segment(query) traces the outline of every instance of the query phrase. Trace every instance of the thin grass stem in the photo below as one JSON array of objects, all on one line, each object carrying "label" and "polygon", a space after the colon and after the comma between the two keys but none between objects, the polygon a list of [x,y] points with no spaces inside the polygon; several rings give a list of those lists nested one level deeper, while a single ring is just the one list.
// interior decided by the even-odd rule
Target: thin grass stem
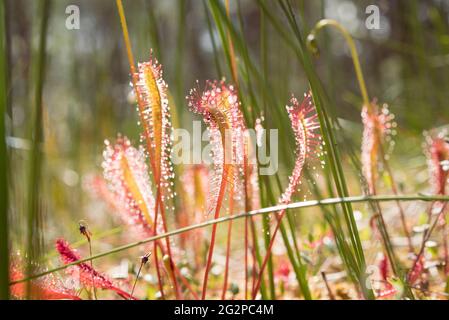
[{"label": "thin grass stem", "polygon": [[5,118],[8,107],[8,72],[7,53],[6,48],[7,30],[6,21],[5,2],[1,0],[0,7],[0,300],[9,300],[9,289],[8,285],[9,279],[9,240],[8,217],[8,171],[8,152],[6,144],[6,137]]},{"label": "thin grass stem", "polygon": [[449,202],[449,196],[428,195],[419,194],[415,195],[403,195],[399,196],[389,195],[365,196],[364,195],[338,198],[330,198],[319,200],[312,200],[292,203],[287,205],[281,205],[273,206],[247,212],[210,220],[200,223],[177,229],[169,232],[156,235],[139,241],[126,244],[105,252],[97,254],[91,257],[81,259],[75,262],[61,266],[27,277],[13,281],[9,283],[11,285],[28,281],[56,272],[77,264],[97,259],[128,250],[132,248],[164,238],[170,237],[194,230],[227,222],[230,220],[235,220],[262,215],[266,215],[273,212],[277,212],[283,210],[333,205],[345,203],[356,203],[374,201],[385,202],[398,201],[423,201],[427,202],[436,201],[440,201]]}]

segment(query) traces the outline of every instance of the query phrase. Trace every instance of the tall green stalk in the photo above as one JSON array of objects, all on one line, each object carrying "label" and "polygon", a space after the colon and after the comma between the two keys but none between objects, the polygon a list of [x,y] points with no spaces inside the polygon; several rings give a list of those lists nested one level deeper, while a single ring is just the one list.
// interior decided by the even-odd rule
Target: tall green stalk
[{"label": "tall green stalk", "polygon": [[[39,42],[38,51],[36,57],[34,109],[33,111],[32,132],[30,139],[32,141],[31,152],[29,162],[27,223],[27,264],[26,273],[29,277],[33,272],[33,267],[38,254],[37,249],[40,230],[36,228],[39,218],[38,214],[40,210],[42,167],[43,153],[42,155],[43,129],[43,100],[42,102],[46,65],[46,52],[47,34],[50,10],[50,0],[41,0],[39,4],[40,13]],[[27,296],[30,297],[30,283],[27,284]]]},{"label": "tall green stalk", "polygon": [[8,220],[8,154],[6,142],[5,116],[7,111],[8,101],[8,92],[7,71],[6,34],[7,33],[5,19],[5,2],[1,0],[0,5],[0,300],[5,300],[9,299],[9,253]]}]

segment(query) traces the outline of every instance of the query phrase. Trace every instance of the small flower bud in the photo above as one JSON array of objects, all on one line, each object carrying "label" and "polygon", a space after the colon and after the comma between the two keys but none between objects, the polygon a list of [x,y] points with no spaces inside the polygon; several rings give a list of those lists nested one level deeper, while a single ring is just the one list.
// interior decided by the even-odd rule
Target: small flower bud
[{"label": "small flower bud", "polygon": [[151,257],[151,252],[148,253],[141,257],[141,261],[142,265],[146,264],[149,260],[150,255]]},{"label": "small flower bud", "polygon": [[240,292],[239,287],[236,283],[231,283],[230,286],[229,290],[234,296],[238,294]]}]

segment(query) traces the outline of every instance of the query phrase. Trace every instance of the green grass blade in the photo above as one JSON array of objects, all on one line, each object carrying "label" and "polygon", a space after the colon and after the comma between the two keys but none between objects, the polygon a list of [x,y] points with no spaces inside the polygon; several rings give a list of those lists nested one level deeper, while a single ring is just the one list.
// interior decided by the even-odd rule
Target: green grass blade
[{"label": "green grass blade", "polygon": [[[273,264],[272,257],[271,254],[268,260],[266,272],[268,273],[268,281],[271,299],[275,299],[276,295],[275,294],[275,288],[274,279]],[[271,237],[270,224],[270,217],[267,215],[262,218],[262,227],[264,243],[265,251],[267,251],[269,246]],[[271,184],[269,182],[265,182],[264,186],[266,190],[264,200],[262,203],[265,207],[265,204],[271,203],[271,201],[267,199],[269,198],[268,194],[271,194],[271,189],[266,188]],[[267,181],[269,177],[264,176],[265,180]],[[259,267],[261,264],[259,262]]]},{"label": "green grass blade", "polygon": [[6,40],[5,6],[5,2],[1,0],[0,7],[0,92],[0,300],[5,300],[9,299],[9,258],[8,215],[8,153],[6,145],[6,139],[5,116],[7,111],[8,101],[7,67]]},{"label": "green grass blade", "polygon": [[[26,273],[29,277],[33,272],[34,264],[38,257],[38,250],[39,240],[41,230],[37,228],[40,209],[40,193],[42,185],[41,181],[42,177],[42,156],[43,126],[43,91],[45,76],[46,52],[47,34],[50,11],[50,0],[41,0],[39,4],[40,14],[39,41],[39,45],[35,63],[36,71],[33,124],[31,140],[32,142],[31,153],[29,161],[28,194],[27,231],[27,262]],[[27,295],[30,296],[30,287],[28,284],[27,289]]]}]

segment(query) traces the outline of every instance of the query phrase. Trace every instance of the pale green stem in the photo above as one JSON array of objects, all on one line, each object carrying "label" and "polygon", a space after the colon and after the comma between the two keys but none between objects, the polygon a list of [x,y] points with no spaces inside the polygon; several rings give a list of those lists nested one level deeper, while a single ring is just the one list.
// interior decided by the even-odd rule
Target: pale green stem
[{"label": "pale green stem", "polygon": [[31,280],[59,271],[75,265],[100,258],[123,251],[163,238],[169,237],[216,224],[224,223],[233,220],[276,212],[283,210],[329,205],[333,205],[345,203],[353,203],[375,201],[389,202],[390,201],[444,201],[449,202],[449,196],[427,195],[404,195],[398,196],[388,195],[366,196],[356,196],[337,198],[331,198],[320,200],[314,200],[292,203],[288,205],[279,205],[251,211],[230,216],[227,216],[192,225],[144,239],[144,240],[133,242],[93,256],[81,259],[75,262],[71,263],[25,278],[10,282],[11,285]]}]

